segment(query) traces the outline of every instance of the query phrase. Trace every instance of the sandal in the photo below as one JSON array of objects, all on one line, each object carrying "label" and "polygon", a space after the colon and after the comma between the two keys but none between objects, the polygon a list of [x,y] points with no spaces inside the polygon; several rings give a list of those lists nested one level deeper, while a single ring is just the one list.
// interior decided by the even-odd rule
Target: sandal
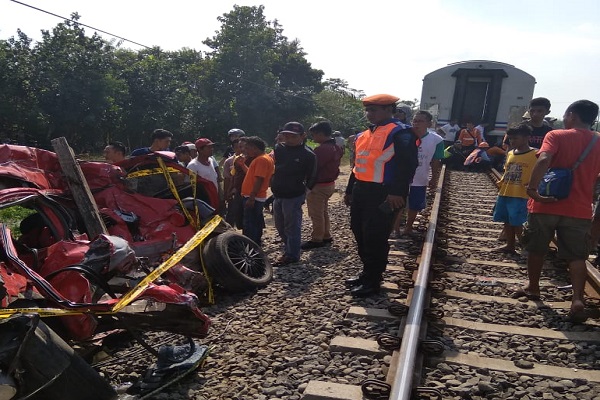
[{"label": "sandal", "polygon": [[514,292],[511,297],[514,299],[525,297],[533,301],[540,301],[542,296],[530,293],[526,290],[527,289],[522,288]]},{"label": "sandal", "polygon": [[280,267],[295,263],[299,261],[286,256],[281,256],[274,264],[273,262],[273,267]]}]

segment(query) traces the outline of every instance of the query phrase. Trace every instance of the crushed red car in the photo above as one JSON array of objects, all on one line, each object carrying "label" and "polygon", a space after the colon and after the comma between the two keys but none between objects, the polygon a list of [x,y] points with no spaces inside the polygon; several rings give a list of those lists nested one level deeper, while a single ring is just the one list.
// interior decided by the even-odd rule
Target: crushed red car
[{"label": "crushed red car", "polygon": [[[210,293],[209,281],[229,291],[242,291],[266,285],[272,280],[273,269],[259,245],[236,232],[217,216],[218,194],[211,183],[190,173],[186,168],[178,164],[171,153],[155,153],[127,159],[116,165],[99,162],[78,161],[106,228],[106,234],[89,237],[79,208],[70,191],[68,182],[55,153],[41,149],[11,145],[0,145],[0,210],[17,209],[22,217],[13,223],[13,232],[6,221],[0,222],[0,267],[1,327],[25,314],[48,316],[48,326],[66,340],[84,340],[102,331],[133,326],[137,330],[162,330],[200,338],[206,336],[211,322],[198,307]],[[21,384],[19,395],[27,395],[27,385]],[[0,370],[5,370],[0,356]]]}]

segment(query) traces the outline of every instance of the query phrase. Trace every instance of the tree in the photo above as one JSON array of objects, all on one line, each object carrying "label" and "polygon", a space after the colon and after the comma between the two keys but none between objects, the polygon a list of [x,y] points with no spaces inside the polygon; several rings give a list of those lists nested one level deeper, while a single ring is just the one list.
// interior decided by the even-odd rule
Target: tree
[{"label": "tree", "polygon": [[163,128],[173,132],[177,142],[192,129],[190,125],[194,120],[191,116],[198,99],[194,94],[198,89],[198,72],[196,66],[202,62],[201,54],[194,50],[186,49],[174,52],[166,52],[157,47],[134,53],[123,51],[117,52],[118,64],[120,68],[119,76],[127,85],[128,91],[124,113],[124,128],[121,132],[122,140],[135,147],[149,144],[150,133],[157,128]]},{"label": "tree", "polygon": [[111,140],[120,140],[132,147],[148,145],[150,133],[157,128],[166,128],[175,134],[175,143],[204,136],[222,143],[226,141],[224,133],[233,127],[239,127],[251,134],[257,134],[270,141],[279,127],[291,120],[307,123],[319,115],[330,115],[339,130],[353,130],[362,125],[361,92],[348,88],[346,82],[338,79],[322,82],[323,71],[312,68],[298,40],[287,40],[278,21],[267,21],[263,14],[264,6],[250,7],[234,6],[233,10],[219,17],[221,28],[214,36],[203,41],[211,49],[205,54],[189,48],[168,52],[157,47],[139,51],[125,50],[95,34],[87,37],[76,13],[50,31],[42,31],[42,40],[32,47],[30,39],[19,30],[18,37],[0,42],[0,139],[17,139],[24,144],[23,132],[30,134],[33,139],[48,146],[52,138],[63,135],[76,150],[98,150]]},{"label": "tree", "polygon": [[33,63],[36,68],[33,79],[41,112],[45,120],[46,127],[45,134],[40,140],[45,141],[63,135],[75,147],[92,149],[101,145],[104,131],[111,128],[111,113],[106,110],[114,110],[116,93],[121,84],[111,73],[111,56],[114,48],[98,35],[86,36],[84,30],[76,21],[79,17],[75,12],[71,17],[74,21],[66,21],[57,25],[52,31],[42,31],[42,41],[35,46],[32,53]]},{"label": "tree", "polygon": [[346,81],[339,79],[330,79],[324,82],[325,89],[314,96],[317,107],[317,112],[312,116],[312,120],[326,119],[332,122],[334,129],[339,131],[348,136],[349,135],[363,130],[368,123],[365,118],[364,111],[360,98],[364,97],[364,92],[349,88]]},{"label": "tree", "polygon": [[33,132],[39,130],[38,107],[36,93],[32,86],[32,77],[34,68],[32,60],[31,40],[20,29],[17,33],[18,38],[12,37],[5,41],[0,41],[0,136],[8,140],[22,143],[35,144],[35,139],[26,133]]},{"label": "tree", "polygon": [[[209,94],[209,100],[215,120],[215,127],[222,133],[235,125],[250,132],[271,139],[278,127],[290,120],[295,119],[299,120],[313,112],[316,107],[311,95],[322,90],[321,81],[323,72],[312,68],[305,58],[305,54],[297,41],[290,42],[282,34],[282,29],[276,21],[270,22],[265,19],[262,6],[249,7],[236,5],[233,10],[217,19],[222,23],[221,30],[213,37],[202,42],[213,50],[208,53],[211,90]],[[215,138],[220,140],[224,135]]]}]

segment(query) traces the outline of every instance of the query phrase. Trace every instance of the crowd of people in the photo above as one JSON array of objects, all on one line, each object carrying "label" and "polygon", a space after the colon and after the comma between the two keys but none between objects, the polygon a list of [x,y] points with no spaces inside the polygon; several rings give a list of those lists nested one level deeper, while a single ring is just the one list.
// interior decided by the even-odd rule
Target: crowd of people
[{"label": "crowd of people", "polygon": [[[598,116],[598,105],[588,100],[575,101],[567,108],[563,117],[564,129],[553,129],[551,120],[547,116],[550,112],[551,102],[546,98],[541,97],[532,99],[521,123],[508,127],[500,146],[490,146],[484,139],[481,128],[485,129],[485,125],[475,126],[472,121],[464,121],[465,127],[461,129],[454,119],[436,131],[445,138],[444,162],[450,169],[469,170],[485,170],[493,166],[504,172],[498,184],[499,191],[493,211],[493,220],[505,224],[499,239],[506,244],[492,250],[496,252],[515,254],[519,244],[527,256],[528,283],[514,293],[514,297],[527,297],[532,300],[540,300],[540,280],[543,262],[551,241],[556,238],[558,251],[557,256],[568,262],[573,294],[571,306],[567,319],[574,322],[580,322],[586,319],[584,296],[584,288],[587,275],[585,262],[600,238],[600,210],[598,193],[594,191],[600,180],[600,145],[597,140],[599,134],[591,129]],[[556,183],[545,176],[547,172],[561,170],[567,177],[567,192],[559,197],[548,193]]]},{"label": "crowd of people", "polygon": [[[543,97],[531,100],[526,121],[508,128],[500,145],[491,147],[484,139],[485,125],[466,120],[462,129],[455,119],[434,131],[432,115],[426,111],[411,112],[410,108],[398,105],[399,97],[387,94],[378,94],[361,99],[370,127],[345,139],[328,121],[318,121],[307,129],[299,122],[288,122],[277,133],[273,150],[267,154],[267,143],[258,136],[246,136],[243,130],[236,128],[228,131],[229,145],[218,163],[214,156],[214,143],[206,137],[175,146],[176,161],[216,186],[222,203],[220,209],[227,222],[260,245],[265,224],[264,211],[272,212],[275,226],[283,245],[283,252],[273,265],[283,266],[299,262],[301,252],[326,246],[333,242],[328,209],[340,171],[342,156],[347,152],[351,170],[343,200],[350,210],[350,225],[363,266],[360,275],[347,279],[346,284],[353,296],[369,296],[378,292],[388,260],[390,235],[412,236],[416,216],[426,205],[428,186],[436,181],[443,162],[449,168],[482,170],[498,164],[503,172],[492,220],[504,223],[502,237],[506,244],[493,250],[514,255],[520,242],[528,255],[528,284],[514,295],[538,299],[540,295],[539,281],[544,257],[555,233],[558,245],[558,255],[569,262],[573,292],[570,319],[581,319],[584,307],[585,261],[600,237],[600,212],[597,207],[592,219],[593,188],[600,173],[600,143],[591,140],[599,135],[590,129],[598,114],[598,105],[586,100],[577,101],[568,107],[563,117],[564,129],[553,130],[546,121],[551,102]],[[547,170],[559,167],[569,169],[572,175],[572,184],[568,196],[562,200],[539,193],[538,188]],[[133,150],[131,156],[169,150],[173,135],[169,131],[158,129],[153,132],[151,146]],[[123,143],[114,142],[106,146],[104,152],[107,162],[119,162],[127,156]],[[312,227],[310,237],[302,242],[303,206],[305,202]],[[316,145],[313,149],[306,144],[309,136]]]}]

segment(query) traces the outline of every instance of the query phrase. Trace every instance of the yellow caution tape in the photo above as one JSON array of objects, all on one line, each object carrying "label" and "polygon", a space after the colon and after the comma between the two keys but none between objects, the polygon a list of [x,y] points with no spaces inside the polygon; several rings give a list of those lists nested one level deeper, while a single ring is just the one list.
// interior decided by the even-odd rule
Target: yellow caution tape
[{"label": "yellow caution tape", "polygon": [[118,303],[113,306],[112,311],[117,312],[132,302],[148,287],[150,283],[157,279],[161,275],[180,261],[192,250],[201,244],[206,237],[217,227],[222,220],[220,216],[216,215],[200,230],[168,259],[139,282],[137,286],[123,296]]},{"label": "yellow caution tape", "polygon": [[200,226],[200,214],[198,208],[198,204],[196,200],[197,188],[197,174],[195,171],[189,170],[190,186],[191,184],[192,192],[192,196],[194,199],[194,209],[196,217],[196,225],[194,226]]},{"label": "yellow caution tape", "polygon": [[[192,218],[187,209],[183,203],[180,197],[176,187],[169,173],[165,163],[162,158],[158,157],[157,161],[163,173],[169,187],[176,200],[177,200],[184,214],[189,222],[193,227],[197,229],[198,225],[196,221]],[[195,202],[195,195],[194,200]]]},{"label": "yellow caution tape", "polygon": [[[4,319],[16,314],[37,314],[41,317],[49,317],[79,315],[88,313],[97,314],[113,314],[118,312],[136,300],[150,284],[166,271],[175,265],[192,250],[200,245],[206,238],[219,224],[223,219],[218,215],[213,218],[199,231],[175,253],[136,285],[137,286],[128,292],[114,305],[110,311],[95,311],[88,309],[73,310],[54,308],[22,308],[0,309],[0,319]],[[209,290],[209,300],[212,296],[212,290]],[[203,269],[205,269],[203,261],[201,261]]]},{"label": "yellow caution tape", "polygon": [[[203,250],[204,244],[198,247],[199,251],[200,261],[203,273],[207,282],[208,287],[207,290],[207,299],[210,304],[214,304],[214,291],[211,277],[207,269],[204,259],[203,254]],[[194,200],[196,198],[197,186],[197,175],[195,171],[190,171],[190,181],[193,193]],[[196,201],[194,201],[194,205],[196,217],[196,222],[198,227],[200,224],[200,214],[198,209],[198,205]]]},{"label": "yellow caution tape", "polygon": [[[127,174],[127,178],[136,178],[153,175],[162,174],[163,172],[164,171],[160,168],[153,168],[151,169],[145,169],[137,171],[132,172]],[[169,174],[170,173],[180,173],[180,171],[174,168],[170,167],[168,169]]]},{"label": "yellow caution tape", "polygon": [[[37,314],[41,317],[68,316],[71,315],[79,315],[90,312],[90,310],[69,310],[54,308],[13,308],[9,309],[0,309],[0,319],[4,319],[16,314]],[[93,312],[96,314],[100,314],[105,312]]]},{"label": "yellow caution tape", "polygon": [[201,267],[208,285],[207,294],[207,299],[209,303],[210,304],[214,304],[214,291],[211,277],[207,270],[203,255],[203,249],[204,245],[198,247],[199,251]]},{"label": "yellow caution tape", "polygon": [[[169,187],[174,196],[180,205],[181,209],[191,225],[196,228],[200,226],[200,215],[196,199],[197,185],[197,176],[196,172],[191,170],[189,171],[190,183],[192,188],[194,203],[194,207],[196,219],[194,220],[183,203],[181,199],[174,183],[167,169],[166,165],[162,159],[158,158],[157,160],[162,170]],[[207,291],[207,299],[210,305],[214,303],[214,292],[211,278],[205,265],[203,258],[202,246],[199,246],[200,263],[208,286]]]}]

